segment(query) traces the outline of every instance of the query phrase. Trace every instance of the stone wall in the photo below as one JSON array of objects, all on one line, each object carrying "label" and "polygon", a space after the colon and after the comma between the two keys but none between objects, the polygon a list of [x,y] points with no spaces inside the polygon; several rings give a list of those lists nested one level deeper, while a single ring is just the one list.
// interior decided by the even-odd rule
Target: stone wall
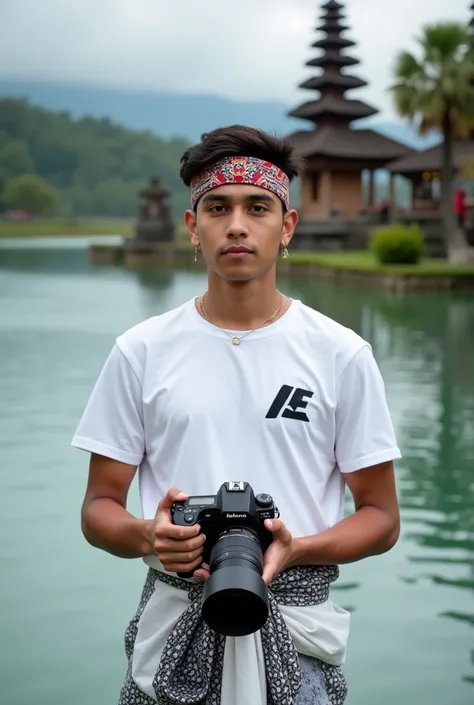
[{"label": "stone wall", "polygon": [[[336,251],[363,250],[367,249],[369,238],[372,231],[380,225],[376,216],[360,216],[362,217],[350,220],[335,218],[324,220],[300,220],[291,244],[292,251]],[[401,215],[396,221],[408,226],[414,222],[418,222],[425,235],[426,249],[427,256],[431,258],[445,258],[445,248],[442,236],[440,216],[429,214],[425,216],[419,216]]]},{"label": "stone wall", "polygon": [[[474,291],[474,274],[457,274],[427,275],[370,271],[334,268],[330,266],[311,263],[305,264],[293,262],[289,259],[278,261],[278,272],[280,276],[300,279],[322,280],[351,285],[402,292],[407,291],[450,291],[455,290]],[[122,266],[131,268],[154,267],[171,267],[181,269],[203,270],[205,266],[201,258],[195,263],[192,248],[180,249],[167,247],[157,248],[153,254],[128,253],[122,246],[91,245],[89,253],[91,263],[100,266]]]}]

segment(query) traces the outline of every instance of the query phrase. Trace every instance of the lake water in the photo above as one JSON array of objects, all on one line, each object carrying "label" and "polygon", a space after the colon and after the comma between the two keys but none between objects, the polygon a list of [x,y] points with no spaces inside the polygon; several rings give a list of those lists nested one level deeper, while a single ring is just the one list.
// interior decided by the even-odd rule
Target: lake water
[{"label": "lake water", "polygon": [[[85,239],[52,239],[17,244],[0,240],[0,444],[2,469],[0,475],[0,701],[6,705],[115,705],[125,669],[123,632],[136,607],[146,569],[140,561],[120,560],[90,547],[81,536],[79,516],[87,472],[87,455],[68,446],[94,381],[117,334],[141,320],[175,306],[205,289],[203,272],[139,271],[89,266]],[[399,295],[339,287],[327,283],[280,281],[280,289],[348,325],[370,341],[383,374],[403,459],[396,466],[402,517],[402,536],[396,547],[386,555],[343,567],[334,598],[352,611],[352,631],[345,670],[349,683],[348,705],[419,705],[471,705],[474,701],[474,297],[470,295]],[[130,509],[138,512],[138,492],[134,484]]]}]

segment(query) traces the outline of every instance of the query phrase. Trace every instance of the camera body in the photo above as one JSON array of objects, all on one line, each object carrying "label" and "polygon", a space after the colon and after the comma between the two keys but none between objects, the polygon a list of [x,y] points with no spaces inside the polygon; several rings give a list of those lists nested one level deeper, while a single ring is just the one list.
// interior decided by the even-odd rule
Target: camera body
[{"label": "camera body", "polygon": [[[264,493],[255,495],[253,490],[248,482],[240,481],[230,481],[222,484],[215,496],[192,496],[181,502],[175,502],[171,511],[171,519],[174,524],[180,526],[192,526],[199,523],[206,540],[203,549],[202,561],[211,564],[211,552],[216,543],[221,537],[239,533],[246,529],[254,533],[261,546],[262,553],[264,553],[272,541],[272,534],[264,525],[265,519],[279,518],[279,512],[271,495]],[[192,577],[192,573],[179,573],[179,577]]]}]

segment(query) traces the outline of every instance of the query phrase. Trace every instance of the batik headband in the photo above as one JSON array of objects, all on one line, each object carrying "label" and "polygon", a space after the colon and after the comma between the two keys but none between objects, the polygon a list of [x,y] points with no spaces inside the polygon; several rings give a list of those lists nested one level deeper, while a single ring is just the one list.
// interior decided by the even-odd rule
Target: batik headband
[{"label": "batik headband", "polygon": [[290,182],[288,176],[280,169],[270,162],[252,157],[228,157],[216,163],[202,173],[192,179],[190,187],[191,193],[191,201],[193,209],[200,197],[216,187],[228,184],[249,184],[269,190],[278,196],[283,202],[287,209],[289,205],[289,188]]}]

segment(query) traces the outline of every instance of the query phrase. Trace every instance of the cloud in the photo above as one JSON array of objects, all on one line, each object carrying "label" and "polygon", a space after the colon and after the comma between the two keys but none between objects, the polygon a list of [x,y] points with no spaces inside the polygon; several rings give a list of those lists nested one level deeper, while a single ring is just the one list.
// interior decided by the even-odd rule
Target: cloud
[{"label": "cloud", "polygon": [[[212,93],[242,100],[264,99],[282,101],[294,105],[309,97],[296,86],[313,73],[304,63],[318,52],[309,46],[317,37],[314,31],[321,12],[320,3],[313,0],[96,0],[3,0],[0,4],[0,26],[3,32],[0,47],[0,76],[11,79],[32,79],[162,91]],[[370,87],[357,91],[357,97],[376,105],[388,118],[393,115],[387,90],[397,50],[414,47],[414,37],[425,23],[441,20],[467,21],[469,17],[469,0],[349,0],[345,4],[350,31],[345,35],[358,43],[350,52],[362,61],[350,71],[370,81]]]}]

